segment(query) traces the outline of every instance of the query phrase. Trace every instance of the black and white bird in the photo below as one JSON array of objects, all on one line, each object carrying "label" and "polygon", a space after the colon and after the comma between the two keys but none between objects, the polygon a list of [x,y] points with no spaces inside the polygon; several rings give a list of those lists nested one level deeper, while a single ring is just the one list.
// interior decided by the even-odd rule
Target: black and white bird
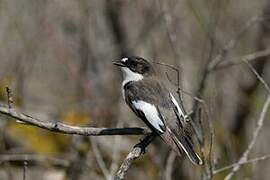
[{"label": "black and white bird", "polygon": [[180,156],[182,152],[185,152],[190,160],[195,164],[201,165],[202,161],[198,155],[194,151],[190,133],[189,132],[190,125],[188,121],[186,121],[187,117],[188,117],[182,105],[178,103],[174,97],[168,90],[158,77],[152,65],[146,60],[140,57],[132,56],[133,57],[122,58],[121,60],[114,62],[114,64],[121,67],[124,75],[124,79],[122,85],[122,91],[124,100],[136,115],[155,133],[161,137],[163,141],[167,144]]}]

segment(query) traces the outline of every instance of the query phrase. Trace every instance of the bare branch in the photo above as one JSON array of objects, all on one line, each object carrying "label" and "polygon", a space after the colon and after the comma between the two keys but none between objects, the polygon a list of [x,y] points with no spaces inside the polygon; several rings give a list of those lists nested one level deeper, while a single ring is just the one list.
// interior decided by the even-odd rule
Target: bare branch
[{"label": "bare branch", "polygon": [[26,180],[26,172],[28,163],[25,159],[23,166],[23,180]]},{"label": "bare branch", "polygon": [[[155,61],[151,62],[159,65],[165,66],[172,69],[173,70],[177,73],[177,76],[180,76],[178,75],[180,71],[178,67],[175,67],[175,65],[172,65],[167,63],[159,62],[153,62]],[[177,83],[180,83],[180,80],[177,80]]]},{"label": "bare branch", "polygon": [[166,164],[164,175],[166,180],[172,180],[173,165],[176,158],[176,154],[172,151],[171,151],[167,159]]},{"label": "bare branch", "polygon": [[130,167],[132,162],[140,156],[142,152],[142,149],[139,147],[134,147],[129,153],[123,162],[118,171],[115,177],[115,180],[119,180],[124,179],[124,177],[126,173]]},{"label": "bare branch", "polygon": [[154,134],[149,134],[139,143],[133,147],[133,148],[129,153],[123,162],[115,176],[114,180],[122,180],[126,174],[131,165],[132,162],[139,157],[139,156],[145,152],[145,148],[155,139],[156,135]]},{"label": "bare branch", "polygon": [[[259,22],[264,19],[263,18],[258,16],[254,16],[245,24],[227,44],[223,47],[218,55],[213,58],[212,59],[213,42],[214,44],[213,39],[210,38],[211,45],[211,49],[210,53],[209,58],[205,67],[202,72],[201,78],[198,83],[199,85],[195,95],[196,96],[200,98],[204,91],[206,84],[208,78],[211,71],[217,67],[226,57],[229,51],[236,45],[237,41],[242,35],[244,33],[253,25],[258,22]],[[193,107],[194,112],[196,112],[197,111],[199,102],[195,100]],[[210,126],[210,130],[213,131],[211,125],[212,127],[210,120],[208,120],[209,126]],[[212,146],[213,136],[212,131],[211,133],[211,141],[210,145]],[[211,161],[210,163],[209,170],[212,171],[211,168]],[[198,132],[196,132],[196,128],[195,127],[195,131],[198,136]],[[212,147],[211,146],[209,154],[211,151]],[[208,174],[208,176],[211,175],[212,174]],[[191,118],[194,119],[194,116]],[[195,123],[193,123],[194,127]],[[210,155],[211,158],[211,154]]]},{"label": "bare branch", "polygon": [[[267,155],[251,159],[244,161],[246,162],[241,162],[241,166],[242,165],[250,163],[254,163],[260,161],[265,160],[270,158],[270,154],[267,154]],[[232,168],[236,166],[238,163],[234,163],[234,164],[229,165],[221,168],[219,169],[214,170],[213,173],[214,175],[222,172]]]},{"label": "bare branch", "polygon": [[172,65],[167,63],[159,62],[153,62],[153,63],[167,67],[171,69],[176,72],[177,76],[177,78],[176,83],[174,83],[169,76],[170,75],[166,72],[167,79],[168,79],[170,83],[177,87],[177,90],[176,91],[178,95],[180,101],[182,101],[182,94],[181,96],[182,89],[180,87],[180,67],[178,66]]},{"label": "bare branch", "polygon": [[[203,72],[201,76],[202,77],[199,82],[199,86],[197,92],[194,94],[200,98],[200,96],[204,90],[207,78],[208,78],[209,72],[210,72],[218,66],[225,58],[228,52],[235,47],[237,41],[242,35],[244,33],[253,25],[265,19],[259,16],[254,16],[248,21],[246,23],[236,34],[221,50],[219,54],[214,57],[213,59],[208,61],[206,67]],[[194,103],[194,111],[196,111],[198,106],[198,102],[196,100]]]},{"label": "bare branch", "polygon": [[254,16],[248,21],[246,23],[236,34],[223,48],[220,52],[209,64],[207,68],[207,71],[210,71],[216,67],[219,63],[223,61],[227,54],[231,49],[235,47],[236,43],[243,34],[244,33],[253,25],[265,19],[259,16]]},{"label": "bare branch", "polygon": [[58,158],[41,155],[33,154],[3,154],[1,155],[0,156],[0,164],[4,162],[20,161],[25,162],[23,161],[34,162],[49,162],[53,164],[54,165],[65,167],[67,167],[69,164],[69,160],[62,159]]},{"label": "bare branch", "polygon": [[259,60],[259,58],[263,57],[268,56],[270,55],[270,49],[268,49],[266,50],[258,51],[247,55],[236,58],[234,58],[223,63],[221,63],[212,70],[211,72],[225,68],[226,68],[237,65],[243,64],[244,61],[248,61]]},{"label": "bare branch", "polygon": [[5,107],[1,106],[0,107],[0,113],[28,124],[25,125],[31,125],[44,129],[55,132],[66,134],[71,134],[88,136],[92,136],[113,135],[145,135],[150,133],[151,132],[148,128],[142,127],[117,128],[104,128],[84,127],[72,126],[58,122],[48,121],[42,121],[38,119],[17,111],[13,109],[9,109]]},{"label": "bare branch", "polygon": [[270,95],[270,89],[268,85],[264,80],[255,69],[248,61],[244,61],[251,70],[262,84],[263,84],[265,88],[268,92]]},{"label": "bare branch", "polygon": [[177,36],[175,31],[172,27],[173,20],[172,22],[171,8],[170,10],[167,4],[167,1],[163,1],[159,0],[158,3],[160,10],[163,16],[163,18],[165,25],[168,38],[169,43],[171,47],[174,57],[174,58],[176,61],[179,60],[180,54],[177,45]]},{"label": "bare branch", "polygon": [[[119,152],[117,147],[119,147],[119,143],[121,142],[122,137],[120,136],[115,136],[113,145],[112,156],[112,162],[110,168],[110,179],[114,179],[113,178],[117,170],[118,166],[118,162],[120,154],[120,152]],[[116,128],[117,127],[118,127],[122,126],[123,122],[119,120],[118,120]]]},{"label": "bare branch", "polygon": [[[213,174],[212,173],[212,154],[214,135],[214,130],[213,125],[211,119],[210,113],[206,103],[203,100],[202,104],[205,114],[205,120],[206,118],[205,122],[202,121],[204,118],[202,118],[202,110],[199,106],[198,111],[198,124],[200,125],[201,133],[201,134],[198,139],[200,144],[201,158],[203,159],[205,166],[204,165],[204,170],[206,177],[206,179],[212,179]],[[206,136],[209,132],[209,147],[210,148],[206,147],[206,139],[205,141]],[[206,124],[208,127],[208,129],[204,129],[204,125],[202,124]],[[207,151],[203,150],[206,148],[209,149],[208,153],[206,154]]]},{"label": "bare branch", "polygon": [[11,92],[12,91],[8,88],[10,87],[6,87],[7,96],[7,100],[8,108],[11,109],[12,107],[13,100]]},{"label": "bare branch", "polygon": [[91,145],[92,145],[92,149],[94,153],[95,158],[97,162],[97,163],[101,170],[105,179],[108,180],[110,179],[110,174],[107,167],[106,167],[105,163],[103,159],[100,151],[97,144],[96,139],[93,138],[95,137],[90,137]]},{"label": "bare branch", "polygon": [[230,180],[234,175],[240,168],[242,163],[248,160],[247,159],[247,158],[250,152],[254,146],[257,140],[259,134],[262,128],[264,122],[265,116],[270,104],[270,89],[269,87],[263,79],[250,64],[246,61],[244,62],[246,62],[248,66],[256,76],[262,83],[265,87],[265,88],[268,92],[268,97],[265,102],[261,114],[260,112],[260,116],[257,122],[257,126],[254,132],[253,131],[253,135],[252,139],[247,148],[238,161],[234,166],[232,170],[225,178],[225,180]]}]

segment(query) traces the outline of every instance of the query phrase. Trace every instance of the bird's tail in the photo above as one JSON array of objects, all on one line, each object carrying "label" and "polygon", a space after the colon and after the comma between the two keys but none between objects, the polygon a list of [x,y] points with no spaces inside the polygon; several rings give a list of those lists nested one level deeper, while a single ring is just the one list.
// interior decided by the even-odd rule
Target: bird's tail
[{"label": "bird's tail", "polygon": [[203,163],[203,162],[199,156],[194,150],[190,141],[187,136],[179,137],[178,137],[174,134],[176,133],[170,132],[172,131],[168,129],[171,137],[174,142],[175,143],[177,147],[179,152],[178,154],[179,154],[183,151],[187,154],[188,158],[192,161],[191,162],[197,165],[202,165]]}]

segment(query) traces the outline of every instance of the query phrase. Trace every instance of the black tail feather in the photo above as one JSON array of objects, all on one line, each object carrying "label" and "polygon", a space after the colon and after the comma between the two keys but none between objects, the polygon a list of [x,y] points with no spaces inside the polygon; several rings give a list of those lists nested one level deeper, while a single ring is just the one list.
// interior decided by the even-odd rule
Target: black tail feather
[{"label": "black tail feather", "polygon": [[197,165],[202,165],[203,163],[203,162],[199,156],[200,155],[197,155],[193,149],[192,145],[186,137],[176,137],[176,135],[172,132],[169,130],[170,132],[170,134],[173,140],[180,152],[184,151],[185,153],[191,161],[192,162]]}]

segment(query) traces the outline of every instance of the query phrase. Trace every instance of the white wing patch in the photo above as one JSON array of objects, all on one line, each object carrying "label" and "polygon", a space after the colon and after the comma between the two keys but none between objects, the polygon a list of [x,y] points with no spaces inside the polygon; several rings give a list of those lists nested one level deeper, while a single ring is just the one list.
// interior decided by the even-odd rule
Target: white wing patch
[{"label": "white wing patch", "polygon": [[160,118],[157,110],[155,106],[146,102],[140,100],[138,101],[132,101],[132,103],[135,107],[136,109],[141,110],[144,114],[146,118],[152,126],[156,129],[161,132],[164,132],[161,128],[160,126],[164,126],[164,124]]},{"label": "white wing patch", "polygon": [[187,116],[186,115],[182,109],[180,107],[178,103],[172,94],[170,92],[170,94],[172,101],[176,107],[179,113],[184,119],[186,121]]}]

